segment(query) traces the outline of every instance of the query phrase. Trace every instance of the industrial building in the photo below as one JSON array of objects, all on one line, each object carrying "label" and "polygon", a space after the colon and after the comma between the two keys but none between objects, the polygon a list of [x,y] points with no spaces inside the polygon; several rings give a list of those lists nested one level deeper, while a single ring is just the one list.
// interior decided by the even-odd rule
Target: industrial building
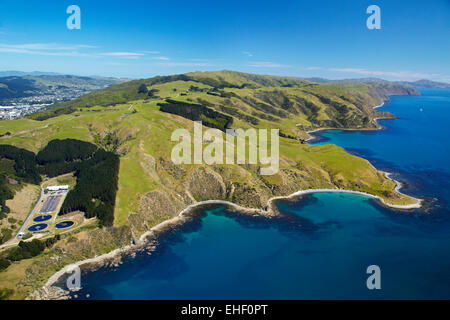
[{"label": "industrial building", "polygon": [[63,185],[61,186],[51,186],[46,188],[45,190],[49,192],[66,191],[70,190],[68,185]]}]

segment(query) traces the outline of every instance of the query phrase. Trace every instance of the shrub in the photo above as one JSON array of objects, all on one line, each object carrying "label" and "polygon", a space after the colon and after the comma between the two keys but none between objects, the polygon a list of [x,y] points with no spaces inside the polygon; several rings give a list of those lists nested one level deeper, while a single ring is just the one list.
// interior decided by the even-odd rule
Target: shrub
[{"label": "shrub", "polygon": [[0,271],[2,271],[6,269],[10,266],[11,262],[9,260],[2,258],[0,258]]},{"label": "shrub", "polygon": [[146,85],[145,84],[141,84],[138,89],[138,93],[141,94],[146,94],[148,93],[148,89]]},{"label": "shrub", "polygon": [[0,300],[7,300],[10,296],[14,294],[14,290],[6,288],[2,289],[0,289]]}]

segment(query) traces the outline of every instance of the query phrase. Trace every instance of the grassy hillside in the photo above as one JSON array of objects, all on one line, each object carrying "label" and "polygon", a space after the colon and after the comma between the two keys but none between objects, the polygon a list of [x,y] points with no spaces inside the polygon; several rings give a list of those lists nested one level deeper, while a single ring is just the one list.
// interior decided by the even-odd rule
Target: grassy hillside
[{"label": "grassy hillside", "polygon": [[[124,83],[85,96],[61,107],[75,109],[72,113],[53,117],[43,121],[24,119],[0,122],[0,133],[7,132],[12,134],[0,137],[0,144],[8,144],[37,152],[52,140],[70,138],[90,142],[121,155],[118,188],[114,217],[114,227],[84,230],[80,233],[69,235],[39,256],[28,261],[15,263],[0,275],[0,286],[14,290],[13,298],[21,298],[44,283],[46,279],[65,265],[75,261],[93,257],[129,243],[155,225],[176,215],[187,206],[198,201],[210,199],[225,199],[246,207],[264,208],[271,197],[288,195],[301,189],[318,188],[343,188],[363,191],[378,195],[393,204],[410,204],[414,200],[395,192],[395,183],[387,179],[366,160],[349,154],[341,148],[333,145],[309,146],[296,139],[306,137],[305,130],[322,126],[351,127],[374,127],[371,117],[377,114],[370,107],[379,102],[371,94],[372,86],[365,84],[352,84],[340,86],[328,84],[319,85],[299,79],[260,76],[229,72],[214,72],[155,78]],[[161,111],[161,104],[169,104],[169,112],[172,101],[178,106],[200,105],[207,108],[211,120],[218,114],[233,118],[232,124],[227,124],[234,128],[279,128],[285,137],[280,137],[280,172],[272,176],[259,175],[261,165],[174,165],[171,160],[171,152],[176,143],[171,141],[171,134],[176,129],[184,128],[192,132],[194,123],[183,113],[186,109],[180,108],[177,114]],[[79,106],[84,104],[90,104],[89,108]]]},{"label": "grassy hillside", "polygon": [[233,118],[236,127],[282,128],[282,136],[300,139],[307,138],[306,131],[322,127],[339,128],[375,128],[376,124],[371,120],[375,117],[392,117],[392,115],[373,110],[373,106],[381,103],[390,94],[418,94],[413,90],[389,83],[373,82],[362,83],[354,82],[324,83],[320,84],[297,78],[256,75],[229,71],[219,72],[199,72],[131,81],[119,84],[100,91],[94,92],[68,102],[59,104],[47,111],[30,116],[31,119],[39,120],[96,106],[107,107],[136,100],[157,101],[161,103],[169,99],[191,104],[198,104]]}]

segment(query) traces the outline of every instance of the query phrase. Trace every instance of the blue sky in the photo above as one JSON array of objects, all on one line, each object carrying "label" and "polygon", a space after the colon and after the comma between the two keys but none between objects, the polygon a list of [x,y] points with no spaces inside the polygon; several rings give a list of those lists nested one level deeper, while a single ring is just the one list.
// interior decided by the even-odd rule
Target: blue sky
[{"label": "blue sky", "polygon": [[[155,1],[129,0],[125,1],[43,0],[22,1],[1,1],[0,6],[0,70],[45,71],[84,75],[96,75],[138,78],[195,71],[220,70],[225,69],[256,73],[308,77],[345,78],[378,77],[391,80],[414,80],[425,78],[450,82],[450,0],[391,0],[387,1],[373,0],[262,1],[247,0],[207,1]],[[68,30],[66,26],[66,8],[73,3],[81,8],[82,30]],[[376,3],[381,9],[381,30],[369,30],[366,26],[366,7]]]}]

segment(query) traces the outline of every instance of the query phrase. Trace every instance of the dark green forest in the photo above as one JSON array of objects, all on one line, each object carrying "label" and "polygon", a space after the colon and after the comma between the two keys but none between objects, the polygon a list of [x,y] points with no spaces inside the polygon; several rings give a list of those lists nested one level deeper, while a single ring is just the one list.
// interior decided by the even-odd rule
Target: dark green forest
[{"label": "dark green forest", "polygon": [[35,153],[9,145],[0,145],[0,219],[4,219],[10,211],[5,202],[14,197],[14,193],[9,182],[8,177],[17,180],[19,184],[21,182],[34,184],[38,184],[42,181],[38,170]]},{"label": "dark green forest", "polygon": [[72,139],[53,140],[36,155],[32,152],[7,145],[0,145],[0,162],[2,162],[0,173],[0,202],[1,208],[0,217],[4,218],[9,212],[9,208],[4,204],[6,200],[13,198],[14,194],[10,187],[8,178],[13,178],[25,183],[37,184],[41,183],[41,175],[45,175],[51,178],[64,174],[73,172],[77,180],[76,186],[69,192],[60,212],[62,214],[78,210],[83,211],[88,218],[97,217],[101,226],[108,226],[113,225],[115,201],[118,185],[118,178],[120,159],[115,153],[106,151],[90,143]]},{"label": "dark green forest", "polygon": [[14,166],[15,176],[20,179],[24,182],[34,184],[38,184],[42,181],[37,167],[36,156],[33,152],[23,149],[18,148],[14,146],[8,145],[0,145],[0,159],[8,159],[14,161]]},{"label": "dark green forest", "polygon": [[113,225],[115,200],[118,187],[118,178],[120,159],[115,153],[106,151],[90,143],[71,139],[64,140],[53,140],[42,150],[37,154],[37,160],[40,166],[40,172],[50,177],[53,177],[68,173],[73,172],[77,180],[75,188],[70,190],[59,214],[63,214],[78,210],[84,212],[87,218],[98,217],[102,226],[108,226]]},{"label": "dark green forest", "polygon": [[67,139],[65,140],[56,140],[50,141],[48,145],[37,154],[36,158],[40,168],[40,173],[47,175],[48,177],[52,177],[76,171],[80,163],[81,162],[90,158],[97,150],[97,146],[90,143],[72,139]]},{"label": "dark green forest", "polygon": [[61,209],[60,215],[77,210],[84,212],[87,218],[97,217],[99,219],[101,226],[112,226],[114,219],[114,211],[116,194],[118,189],[118,177],[120,160],[116,154],[100,149],[98,149],[90,159],[78,163],[75,175],[77,178],[77,183],[74,189],[70,190],[64,203]]},{"label": "dark green forest", "polygon": [[21,241],[18,246],[11,249],[3,253],[0,259],[0,272],[8,268],[11,264],[11,262],[18,261],[31,258],[36,256],[43,252],[47,248],[51,248],[55,243],[61,239],[60,235],[56,235],[52,238],[49,238],[44,241],[36,239],[31,240],[33,241],[27,242]]},{"label": "dark green forest", "polygon": [[228,128],[230,128],[233,122],[233,118],[227,115],[221,113],[209,108],[199,104],[193,104],[167,99],[165,103],[159,103],[160,111],[168,113],[175,114],[194,121],[202,121],[204,125],[210,127],[219,129],[223,131]]}]

